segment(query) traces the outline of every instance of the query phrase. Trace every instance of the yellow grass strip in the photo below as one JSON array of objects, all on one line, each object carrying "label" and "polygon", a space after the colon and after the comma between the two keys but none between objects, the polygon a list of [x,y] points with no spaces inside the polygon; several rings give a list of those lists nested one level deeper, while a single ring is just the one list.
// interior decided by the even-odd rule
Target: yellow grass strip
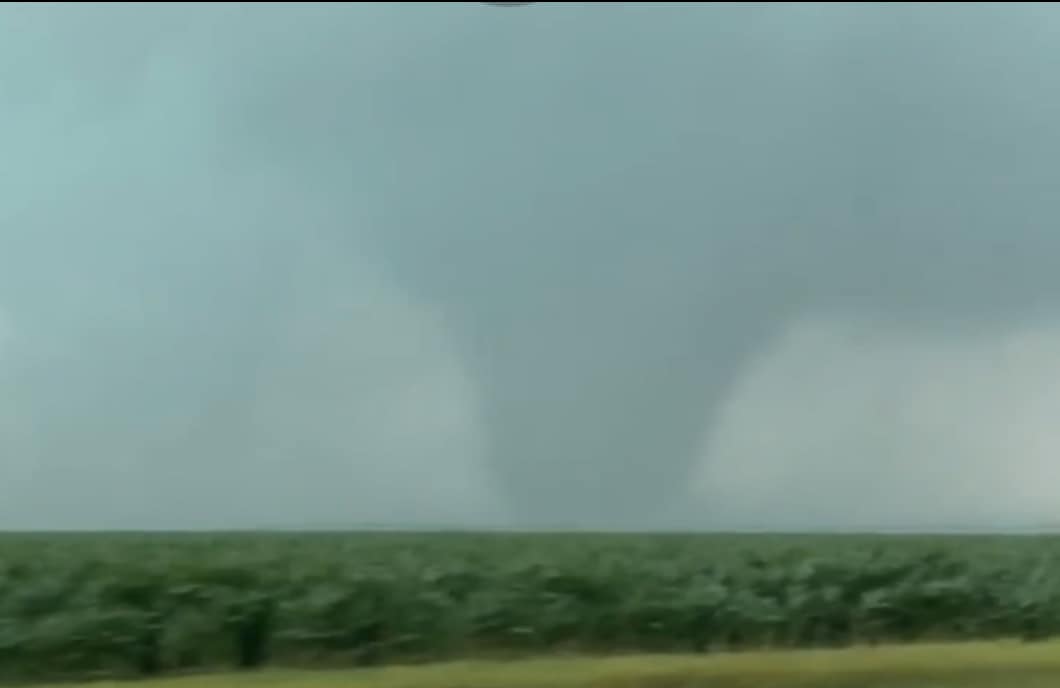
[{"label": "yellow grass strip", "polygon": [[195,676],[135,682],[99,682],[75,685],[100,688],[703,688],[1060,688],[1060,642],[1025,644],[1009,641],[988,643],[924,644],[828,650],[755,652],[709,655],[641,655],[606,658],[550,658],[510,661],[462,661],[419,666],[340,671],[288,671],[280,670]]}]

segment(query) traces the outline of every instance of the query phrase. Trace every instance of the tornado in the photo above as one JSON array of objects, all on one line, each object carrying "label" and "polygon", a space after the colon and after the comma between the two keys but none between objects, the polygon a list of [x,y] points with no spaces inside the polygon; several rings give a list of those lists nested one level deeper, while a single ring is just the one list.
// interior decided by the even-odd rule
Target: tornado
[{"label": "tornado", "polygon": [[[62,357],[22,344],[46,379],[86,438],[100,425],[77,420],[105,412],[91,399],[66,399],[56,364],[93,382],[106,377],[108,354],[138,374],[108,380],[132,409],[145,397],[173,403],[180,441],[159,441],[172,456],[209,444],[253,467],[253,399],[286,354],[272,348],[296,309],[312,307],[313,296],[292,296],[302,250],[313,235],[355,270],[367,257],[418,306],[438,315],[477,391],[490,471],[518,523],[527,527],[648,528],[689,509],[687,484],[741,379],[790,323],[800,318],[853,316],[889,327],[960,331],[1055,321],[1060,311],[1058,152],[1060,148],[1060,95],[1048,78],[1060,69],[1060,34],[1053,13],[1039,6],[822,5],[490,3],[424,5],[334,4],[173,8],[173,23],[128,10],[99,9],[91,22],[19,10],[44,38],[64,26],[52,91],[27,78],[11,81],[28,137],[11,137],[11,145],[80,130],[93,147],[52,152],[52,166],[71,166],[67,186],[13,191],[32,208],[8,215],[0,283],[20,340],[65,341]],[[105,318],[89,317],[52,277],[81,274],[82,294]],[[100,178],[95,162],[125,160],[111,180]],[[53,234],[45,242],[32,217],[46,217]],[[82,197],[83,207],[50,198],[59,192]],[[50,117],[26,116],[32,104]]]}]

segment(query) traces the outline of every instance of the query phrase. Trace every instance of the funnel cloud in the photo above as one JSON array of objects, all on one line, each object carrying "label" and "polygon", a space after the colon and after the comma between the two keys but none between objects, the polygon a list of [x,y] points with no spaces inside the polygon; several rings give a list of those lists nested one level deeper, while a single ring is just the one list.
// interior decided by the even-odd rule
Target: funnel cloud
[{"label": "funnel cloud", "polygon": [[[1060,301],[1057,161],[1060,157],[1060,18],[1047,4],[533,4],[512,10],[481,3],[218,3],[206,5],[9,5],[0,12],[0,452],[0,523],[20,527],[256,527],[379,524],[615,528],[673,527],[938,527],[1048,521],[1052,494],[985,489],[1022,455],[1029,475],[1058,443],[1046,430]],[[988,353],[1016,340],[1039,342],[1001,360]],[[884,487],[878,504],[859,496],[869,483]]]}]

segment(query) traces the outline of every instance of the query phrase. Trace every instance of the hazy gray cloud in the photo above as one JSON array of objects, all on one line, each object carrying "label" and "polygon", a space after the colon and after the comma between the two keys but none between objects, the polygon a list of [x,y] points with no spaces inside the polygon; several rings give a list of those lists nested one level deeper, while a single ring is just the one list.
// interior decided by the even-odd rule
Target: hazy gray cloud
[{"label": "hazy gray cloud", "polygon": [[13,19],[12,40],[3,44],[5,107],[0,137],[5,151],[0,207],[3,301],[19,331],[4,342],[0,523],[4,527],[172,528],[177,527],[330,526],[361,523],[458,524],[482,519],[492,496],[484,477],[474,394],[436,316],[404,295],[368,256],[332,239],[348,233],[355,248],[363,219],[276,164],[232,159],[219,152],[220,95],[211,90],[221,46],[206,41],[241,12],[236,6],[198,11],[169,7],[162,12],[184,21],[169,23],[144,5],[83,8],[13,6],[4,12]]},{"label": "hazy gray cloud", "polygon": [[1054,458],[1060,447],[1055,415],[1060,403],[1060,329],[1054,327],[1006,330],[954,337],[864,322],[819,320],[802,322],[780,339],[729,400],[718,432],[713,435],[695,482],[703,519],[719,527],[763,529],[1011,529],[1060,527],[1060,468]]},{"label": "hazy gray cloud", "polygon": [[[384,523],[531,523],[740,525],[989,523],[1051,518],[1050,493],[1033,473],[1052,444],[1047,426],[1060,287],[1056,161],[1060,148],[1060,96],[1048,76],[1060,72],[1060,23],[1045,5],[741,4],[547,4],[504,9],[473,3],[11,5],[0,11],[0,298],[10,332],[0,350],[0,526],[162,527]],[[696,461],[702,464],[692,497],[684,489]],[[1022,479],[1001,488],[1006,461]]]}]

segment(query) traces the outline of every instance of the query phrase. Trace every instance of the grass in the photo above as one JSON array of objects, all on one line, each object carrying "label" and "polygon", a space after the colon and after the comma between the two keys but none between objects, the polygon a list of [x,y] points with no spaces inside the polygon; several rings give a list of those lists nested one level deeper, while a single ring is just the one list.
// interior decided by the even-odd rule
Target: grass
[{"label": "grass", "polygon": [[[466,661],[411,667],[394,667],[349,671],[295,671],[273,670],[251,673],[205,675],[133,682],[134,688],[383,688],[1057,688],[1060,684],[1060,641],[1026,644],[1014,642],[929,644],[828,650],[752,652],[700,656],[678,655],[646,655],[605,658],[554,658],[503,662]],[[130,682],[98,682],[61,685],[101,688],[130,688]]]}]

